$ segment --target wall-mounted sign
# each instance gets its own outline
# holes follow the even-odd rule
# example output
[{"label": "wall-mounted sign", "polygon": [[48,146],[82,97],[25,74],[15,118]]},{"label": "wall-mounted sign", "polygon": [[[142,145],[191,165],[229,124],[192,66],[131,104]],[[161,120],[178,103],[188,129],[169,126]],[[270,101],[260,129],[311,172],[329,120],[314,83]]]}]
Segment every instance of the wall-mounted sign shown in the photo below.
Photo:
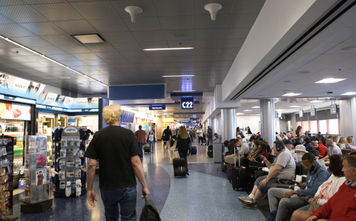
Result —
[{"label": "wall-mounted sign", "polygon": [[162,104],[152,104],[154,105],[149,105],[149,110],[165,110],[166,109],[166,105]]},{"label": "wall-mounted sign", "polygon": [[311,117],[315,117],[316,115],[316,110],[314,106],[313,105],[311,106],[310,115]]},{"label": "wall-mounted sign", "polygon": [[337,105],[335,104],[331,104],[330,109],[330,114],[336,114],[337,112]]},{"label": "wall-mounted sign", "polygon": [[20,120],[31,120],[31,106],[26,105],[22,105],[10,103],[4,103],[0,102],[0,117],[1,119]]},{"label": "wall-mounted sign", "polygon": [[181,109],[193,109],[194,107],[194,101],[193,97],[182,97],[181,100]]},{"label": "wall-mounted sign", "polygon": [[303,116],[303,109],[300,109],[299,112],[299,118],[302,118]]}]

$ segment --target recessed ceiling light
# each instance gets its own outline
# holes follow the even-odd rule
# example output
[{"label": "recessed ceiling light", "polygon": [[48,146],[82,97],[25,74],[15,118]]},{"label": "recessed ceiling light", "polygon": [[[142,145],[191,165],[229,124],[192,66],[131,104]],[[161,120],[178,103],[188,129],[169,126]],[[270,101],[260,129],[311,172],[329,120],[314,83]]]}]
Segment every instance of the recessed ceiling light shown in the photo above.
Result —
[{"label": "recessed ceiling light", "polygon": [[244,113],[236,113],[236,115],[244,115]]},{"label": "recessed ceiling light", "polygon": [[103,43],[104,41],[104,40],[100,35],[95,33],[96,34],[84,34],[72,35],[73,37],[81,43],[84,44],[90,44]]},{"label": "recessed ceiling light", "polygon": [[301,106],[293,105],[289,107],[295,108],[299,108]]},{"label": "recessed ceiling light", "polygon": [[356,95],[356,92],[345,92],[347,93],[344,93],[341,95],[348,96]]},{"label": "recessed ceiling light", "polygon": [[247,109],[243,111],[247,112],[251,112],[253,110]]},{"label": "recessed ceiling light", "polygon": [[321,80],[320,80],[314,83],[320,83],[318,84],[322,83],[326,84],[331,83],[336,83],[346,80],[346,78],[325,78]]},{"label": "recessed ceiling light", "polygon": [[256,109],[259,109],[261,107],[259,106],[254,106],[250,108]]},{"label": "recessed ceiling light", "polygon": [[174,78],[189,77],[193,77],[196,75],[188,74],[184,74],[182,75],[162,75],[162,77],[167,78]]},{"label": "recessed ceiling light", "polygon": [[310,101],[310,103],[322,103],[324,101],[320,100],[314,100]]},{"label": "recessed ceiling light", "polygon": [[170,47],[168,48],[146,48],[142,50],[145,51],[164,51],[179,50],[191,50],[195,48],[193,47]]},{"label": "recessed ceiling light", "polygon": [[290,93],[286,93],[281,96],[284,96],[289,97],[298,96],[302,94],[303,93],[298,93],[288,92]]}]

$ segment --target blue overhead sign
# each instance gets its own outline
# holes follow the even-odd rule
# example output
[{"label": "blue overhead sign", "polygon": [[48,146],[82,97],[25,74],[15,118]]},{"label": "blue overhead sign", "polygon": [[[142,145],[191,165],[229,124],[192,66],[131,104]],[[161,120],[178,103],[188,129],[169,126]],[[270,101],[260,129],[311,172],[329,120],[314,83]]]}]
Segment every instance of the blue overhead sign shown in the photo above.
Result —
[{"label": "blue overhead sign", "polygon": [[181,109],[193,109],[194,107],[194,101],[193,97],[181,97]]},{"label": "blue overhead sign", "polygon": [[155,104],[153,105],[149,105],[149,110],[165,110],[166,109],[166,105],[162,104]]}]

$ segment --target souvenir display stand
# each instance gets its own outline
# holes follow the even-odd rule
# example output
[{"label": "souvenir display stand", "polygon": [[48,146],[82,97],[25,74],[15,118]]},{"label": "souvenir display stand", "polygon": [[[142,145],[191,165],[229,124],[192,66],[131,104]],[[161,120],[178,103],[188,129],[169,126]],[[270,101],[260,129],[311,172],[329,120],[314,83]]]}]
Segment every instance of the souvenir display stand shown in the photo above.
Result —
[{"label": "souvenir display stand", "polygon": [[56,173],[55,177],[53,178],[53,182],[55,185],[54,197],[71,197],[75,196],[78,197],[86,193],[85,180],[86,182],[85,164],[85,160],[84,155],[85,147],[80,139],[80,135],[79,130],[75,127],[65,127],[60,133],[54,134],[53,141],[55,152],[54,154],[55,158],[55,165],[54,165]]},{"label": "souvenir display stand", "polygon": [[38,213],[43,212],[47,210],[52,207],[53,195],[52,189],[52,185],[50,181],[50,171],[47,165],[47,136],[26,136],[25,145],[25,169],[24,173],[25,179],[25,195],[20,199],[23,203],[21,206],[21,212],[26,213]]},{"label": "souvenir display stand", "polygon": [[14,155],[13,138],[6,136],[0,136],[0,220],[7,220],[7,218],[13,214],[13,165]]}]

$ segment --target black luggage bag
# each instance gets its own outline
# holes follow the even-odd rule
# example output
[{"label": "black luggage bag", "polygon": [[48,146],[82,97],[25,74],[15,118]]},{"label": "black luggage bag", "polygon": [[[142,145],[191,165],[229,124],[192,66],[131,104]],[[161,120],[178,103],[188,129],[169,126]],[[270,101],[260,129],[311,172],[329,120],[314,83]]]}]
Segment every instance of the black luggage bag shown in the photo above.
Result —
[{"label": "black luggage bag", "polygon": [[143,145],[144,152],[147,153],[151,152],[150,146],[149,145],[145,145],[144,147]]},{"label": "black luggage bag", "polygon": [[232,187],[234,190],[245,189],[247,188],[249,181],[250,180],[248,174],[249,176],[247,169],[245,168],[234,168],[236,167],[232,168]]},{"label": "black luggage bag", "polygon": [[187,165],[187,161],[183,158],[174,158],[173,161],[174,176],[177,177],[185,177],[187,174],[188,170]]},{"label": "black luggage bag", "polygon": [[209,145],[207,151],[207,153],[208,157],[213,158],[213,145]]}]

